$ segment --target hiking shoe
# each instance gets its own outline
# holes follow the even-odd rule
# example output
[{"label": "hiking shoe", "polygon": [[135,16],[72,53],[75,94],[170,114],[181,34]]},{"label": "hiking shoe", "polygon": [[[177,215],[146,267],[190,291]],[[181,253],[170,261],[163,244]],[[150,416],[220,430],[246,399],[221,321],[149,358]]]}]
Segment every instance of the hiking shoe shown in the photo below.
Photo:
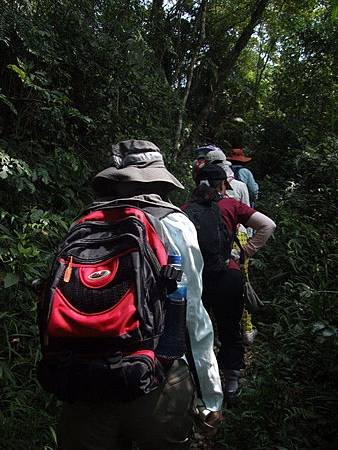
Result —
[{"label": "hiking shoe", "polygon": [[225,369],[223,372],[224,372],[224,396],[227,403],[233,403],[238,399],[239,393],[239,388],[240,370]]},{"label": "hiking shoe", "polygon": [[253,344],[254,340],[258,333],[257,329],[255,328],[254,327],[251,331],[247,331],[242,333],[242,340],[244,345],[246,346],[250,346]]}]

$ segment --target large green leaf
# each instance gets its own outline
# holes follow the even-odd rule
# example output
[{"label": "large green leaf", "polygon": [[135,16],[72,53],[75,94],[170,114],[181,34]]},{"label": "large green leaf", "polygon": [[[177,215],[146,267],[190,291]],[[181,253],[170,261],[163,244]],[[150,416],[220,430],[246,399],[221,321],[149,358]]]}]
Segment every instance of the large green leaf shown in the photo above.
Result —
[{"label": "large green leaf", "polygon": [[13,273],[7,273],[4,277],[3,282],[4,280],[4,287],[7,288],[8,288],[12,286],[18,284],[19,280],[19,276],[17,274]]}]

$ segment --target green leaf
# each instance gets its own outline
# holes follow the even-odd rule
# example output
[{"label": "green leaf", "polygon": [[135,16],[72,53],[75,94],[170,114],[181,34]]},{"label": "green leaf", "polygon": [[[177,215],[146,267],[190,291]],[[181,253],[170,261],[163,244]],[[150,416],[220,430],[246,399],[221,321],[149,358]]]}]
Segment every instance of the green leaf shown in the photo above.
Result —
[{"label": "green leaf", "polygon": [[329,337],[333,336],[337,334],[337,330],[335,328],[331,327],[332,328],[327,328],[322,331],[322,335],[325,337]]},{"label": "green leaf", "polygon": [[0,101],[7,105],[14,114],[17,115],[17,111],[14,105],[13,104],[5,95],[1,94],[0,95]]},{"label": "green leaf", "polygon": [[7,273],[4,278],[4,287],[7,288],[12,286],[18,284],[19,280],[19,276],[17,274],[11,273]]},{"label": "green leaf", "polygon": [[32,222],[37,222],[41,219],[42,219],[44,215],[44,211],[43,210],[34,208],[31,212],[30,217],[30,218]]},{"label": "green leaf", "polygon": [[21,80],[24,82],[27,76],[26,72],[25,72],[16,65],[15,64],[11,64],[7,66],[7,67],[12,70],[16,73],[17,73]]},{"label": "green leaf", "polygon": [[338,15],[338,0],[333,0],[331,1],[332,5],[332,19],[335,20],[337,19]]},{"label": "green leaf", "polygon": [[10,234],[10,230],[6,227],[4,225],[0,224],[0,231],[1,231],[7,234]]},{"label": "green leaf", "polygon": [[0,173],[0,178],[2,179],[6,179],[8,176],[8,168],[5,166],[4,166]]},{"label": "green leaf", "polygon": [[317,322],[313,324],[313,330],[314,332],[322,330],[326,328],[326,325],[320,322]]}]

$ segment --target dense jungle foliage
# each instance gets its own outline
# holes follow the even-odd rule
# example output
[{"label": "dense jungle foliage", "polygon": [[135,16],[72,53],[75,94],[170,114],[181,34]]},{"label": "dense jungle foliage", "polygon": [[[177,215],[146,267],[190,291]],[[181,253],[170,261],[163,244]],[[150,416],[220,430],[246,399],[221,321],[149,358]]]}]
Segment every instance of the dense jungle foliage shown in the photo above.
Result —
[{"label": "dense jungle foliage", "polygon": [[[267,305],[254,320],[259,330],[239,405],[227,411],[224,432],[218,443],[225,448],[242,450],[267,449],[338,449],[338,386],[337,287],[335,277],[337,146],[336,49],[338,1],[320,0],[152,0],[0,0],[0,264],[1,295],[0,324],[0,448],[8,450],[56,449],[55,419],[59,406],[55,399],[42,392],[35,378],[35,368],[39,355],[36,321],[36,298],[31,289],[32,280],[45,276],[57,244],[72,220],[91,198],[90,180],[95,172],[104,167],[111,144],[123,139],[140,138],[154,141],[165,153],[168,166],[185,183],[187,193],[192,186],[191,173],[192,149],[198,144],[212,142],[227,150],[232,146],[243,146],[253,157],[252,168],[261,186],[261,196],[257,207],[277,222],[275,237],[253,261],[253,284]],[[172,199],[179,204],[185,199],[185,194]]]}]

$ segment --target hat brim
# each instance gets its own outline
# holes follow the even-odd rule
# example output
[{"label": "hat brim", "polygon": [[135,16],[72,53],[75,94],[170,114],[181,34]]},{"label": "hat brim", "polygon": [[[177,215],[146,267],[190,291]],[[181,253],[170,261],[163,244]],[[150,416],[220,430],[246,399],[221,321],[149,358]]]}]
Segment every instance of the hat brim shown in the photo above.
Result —
[{"label": "hat brim", "polygon": [[215,159],[208,159],[210,160],[206,159],[205,162],[208,164],[215,164],[219,165],[222,164],[227,166],[231,166],[231,162],[225,159],[226,160],[217,159],[217,158]]},{"label": "hat brim", "polygon": [[102,171],[95,176],[93,179],[104,178],[113,182],[139,182],[143,183],[162,182],[167,184],[169,190],[178,189],[184,189],[184,187],[163,165],[157,164],[151,164],[145,167],[131,166],[126,166],[128,167],[118,169],[114,167],[110,167]]},{"label": "hat brim", "polygon": [[250,157],[248,157],[240,155],[236,156],[230,156],[232,155],[228,156],[228,160],[233,161],[248,162],[252,160],[252,158]]}]

